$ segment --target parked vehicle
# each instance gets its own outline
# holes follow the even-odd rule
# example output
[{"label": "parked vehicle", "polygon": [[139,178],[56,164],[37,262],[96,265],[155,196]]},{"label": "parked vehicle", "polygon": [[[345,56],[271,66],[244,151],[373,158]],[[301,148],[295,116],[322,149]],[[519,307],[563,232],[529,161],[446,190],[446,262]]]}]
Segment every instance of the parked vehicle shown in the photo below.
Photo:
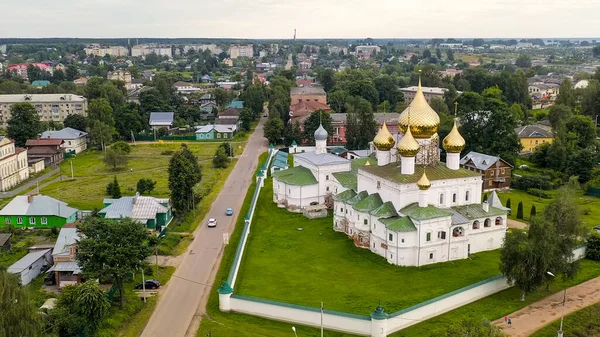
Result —
[{"label": "parked vehicle", "polygon": [[[146,280],[145,283],[145,289],[158,289],[160,286],[160,282],[156,280]],[[144,287],[142,283],[140,283],[135,286],[135,289],[144,289]]]},{"label": "parked vehicle", "polygon": [[210,218],[208,221],[208,222],[207,226],[211,228],[216,227],[217,225],[217,220],[213,218]]}]

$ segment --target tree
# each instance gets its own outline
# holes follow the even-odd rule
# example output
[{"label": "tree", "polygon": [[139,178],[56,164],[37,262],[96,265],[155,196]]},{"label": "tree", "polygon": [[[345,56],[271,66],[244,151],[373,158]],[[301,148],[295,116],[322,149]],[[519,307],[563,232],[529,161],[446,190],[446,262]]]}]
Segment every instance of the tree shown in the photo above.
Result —
[{"label": "tree", "polygon": [[197,159],[185,145],[182,145],[182,148],[173,155],[170,160],[168,172],[169,176],[168,184],[171,195],[171,200],[176,210],[184,214],[195,206],[193,203],[195,201],[194,190],[194,186],[201,180],[202,176],[201,168],[198,164]]},{"label": "tree", "polygon": [[239,116],[241,123],[241,128],[246,131],[250,131],[252,121],[254,119],[252,111],[248,108],[244,107],[240,112],[240,116]]},{"label": "tree", "polygon": [[276,144],[280,142],[283,136],[284,129],[284,125],[282,119],[277,116],[268,119],[264,126],[264,137],[272,144]]},{"label": "tree", "polygon": [[565,129],[568,131],[566,135],[568,144],[577,148],[582,149],[587,147],[595,143],[596,134],[596,127],[593,120],[589,117],[580,115],[574,115],[567,120],[565,124]]},{"label": "tree", "polygon": [[390,106],[392,112],[396,108],[397,103],[404,100],[403,94],[402,94],[394,80],[391,76],[386,74],[375,78],[373,81],[375,87],[379,94],[379,102],[389,101]]},{"label": "tree", "polygon": [[596,232],[594,232],[588,237],[587,241],[586,258],[596,261],[600,261],[600,233]]},{"label": "tree", "polygon": [[150,193],[154,190],[156,183],[157,182],[149,178],[142,178],[137,182],[136,189],[140,194],[145,194]]},{"label": "tree", "polygon": [[532,66],[531,59],[528,55],[524,54],[520,54],[516,60],[515,63],[516,66],[522,68],[529,68]]},{"label": "tree", "polygon": [[319,127],[320,124],[331,136],[333,132],[332,123],[332,119],[330,115],[322,111],[318,110],[319,111],[312,112],[309,116],[304,122],[303,139],[310,143],[314,143],[314,133]]},{"label": "tree", "polygon": [[63,123],[65,127],[69,127],[80,131],[86,131],[87,121],[86,117],[82,115],[78,114],[69,114],[65,119]]},{"label": "tree", "polygon": [[373,110],[376,110],[379,103],[379,93],[371,81],[366,79],[364,80],[359,80],[351,82],[348,87],[348,91],[351,96],[358,96],[363,98],[370,102]]},{"label": "tree", "polygon": [[325,92],[329,93],[334,87],[336,83],[335,78],[335,72],[334,70],[330,68],[326,68],[321,71],[318,72],[317,78],[320,84],[322,85]]},{"label": "tree", "polygon": [[[506,202],[506,203],[505,207],[509,209],[511,209],[511,200],[509,197]],[[509,211],[510,213],[510,210]]]},{"label": "tree", "polygon": [[572,83],[570,79],[565,78],[561,83],[559,89],[559,94],[555,104],[559,105],[558,104],[573,108],[575,107],[576,103],[575,91]]},{"label": "tree", "polygon": [[523,219],[523,203],[521,202],[519,202],[517,212],[516,218],[519,219]]},{"label": "tree", "polygon": [[110,306],[110,302],[96,281],[88,281],[82,284],[68,286],[62,289],[57,302],[55,309],[50,312],[50,316],[54,323],[54,330],[62,337],[74,337],[84,335],[94,335],[102,318],[106,315]]},{"label": "tree", "polygon": [[88,118],[92,121],[98,121],[103,123],[113,128],[115,124],[113,114],[113,109],[110,104],[108,100],[103,98],[93,99],[89,104],[88,113]]},{"label": "tree", "polygon": [[527,77],[523,71],[518,71],[511,75],[508,79],[504,90],[504,94],[508,103],[511,104],[515,103],[524,105],[531,108],[531,98],[528,91],[529,85],[527,79]]},{"label": "tree", "polygon": [[452,49],[448,49],[446,50],[447,58],[450,61],[454,61],[454,53]]},{"label": "tree", "polygon": [[596,46],[592,49],[593,55],[594,57],[599,58],[600,58],[600,46]]},{"label": "tree", "polygon": [[550,107],[548,115],[549,120],[553,129],[557,131],[559,124],[564,123],[574,114],[571,109],[568,105],[560,104],[555,104]]},{"label": "tree", "polygon": [[110,275],[114,285],[118,287],[120,294],[120,307],[124,308],[124,281],[132,271],[140,270],[144,265],[145,261],[152,251],[148,245],[149,236],[146,226],[138,221],[127,218],[116,221],[92,217],[88,217],[78,226],[82,236],[78,243],[78,251],[76,257],[83,274],[93,279],[103,276]]},{"label": "tree", "polygon": [[37,337],[46,336],[42,330],[42,323],[38,308],[34,305],[30,299],[27,288],[19,286],[17,277],[3,270],[0,270],[0,307],[2,310],[0,317],[0,337],[20,336]]},{"label": "tree", "polygon": [[229,163],[229,159],[223,147],[218,147],[212,161],[214,169],[215,168],[225,168],[227,167]]},{"label": "tree", "polygon": [[532,205],[530,212],[530,218],[536,216],[536,209],[535,205]]},{"label": "tree", "polygon": [[127,143],[123,141],[118,141],[114,143],[109,147],[120,153],[125,154],[130,154],[131,150],[131,146]]},{"label": "tree", "polygon": [[285,140],[284,140],[286,145],[290,145],[294,142],[296,142],[296,144],[300,144],[302,140],[302,133],[299,121],[298,122],[297,120],[292,123],[288,123],[285,127],[284,134]]},{"label": "tree", "polygon": [[245,108],[250,109],[252,118],[258,117],[262,113],[263,109],[264,103],[266,99],[262,85],[254,84],[249,86],[243,94],[242,98],[243,98]]},{"label": "tree", "polygon": [[348,124],[346,128],[346,139],[347,137],[346,147],[350,149],[365,149],[375,136],[378,129],[378,125],[376,121],[369,102],[362,98],[358,97],[350,97],[347,102],[348,118]]},{"label": "tree", "polygon": [[68,65],[66,69],[65,76],[67,81],[72,81],[78,78],[79,78],[79,72],[76,65],[70,64],[72,65]]},{"label": "tree", "polygon": [[105,124],[102,122],[95,120],[90,121],[90,130],[89,134],[90,138],[90,142],[94,145],[100,145],[103,149],[105,146],[105,144],[109,144],[112,140],[113,134],[114,134],[113,130],[110,126]]},{"label": "tree", "polygon": [[423,53],[423,57],[424,59],[431,58],[432,55],[430,50],[429,49],[425,49]]},{"label": "tree", "polygon": [[7,127],[7,133],[8,137],[14,140],[16,146],[23,147],[28,139],[36,139],[42,130],[40,119],[35,107],[30,103],[24,102],[14,104],[10,107],[11,113],[11,117],[8,122]]},{"label": "tree", "polygon": [[110,182],[106,187],[106,195],[109,195],[112,199],[116,199],[121,198],[122,194],[121,196],[120,186],[116,177],[115,175],[114,178],[113,182]]}]

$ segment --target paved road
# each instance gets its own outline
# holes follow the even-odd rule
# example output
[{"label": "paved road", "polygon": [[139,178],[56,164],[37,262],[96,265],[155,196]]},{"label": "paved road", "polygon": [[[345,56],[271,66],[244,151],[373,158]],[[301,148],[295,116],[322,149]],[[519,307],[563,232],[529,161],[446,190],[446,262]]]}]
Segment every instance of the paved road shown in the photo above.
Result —
[{"label": "paved road", "polygon": [[[250,138],[240,158],[208,213],[206,218],[216,218],[218,222],[217,228],[207,228],[205,219],[202,225],[194,233],[195,237],[178,268],[169,283],[146,327],[141,336],[146,337],[184,337],[191,323],[207,288],[206,284],[210,284],[211,273],[218,260],[223,247],[223,233],[232,231],[239,211],[241,207],[257,166],[260,153],[267,150],[267,142],[263,137],[263,125],[266,119],[263,118]],[[227,207],[233,207],[235,212],[234,216],[226,216],[225,212]],[[218,285],[216,286],[208,291],[217,291]]]}]

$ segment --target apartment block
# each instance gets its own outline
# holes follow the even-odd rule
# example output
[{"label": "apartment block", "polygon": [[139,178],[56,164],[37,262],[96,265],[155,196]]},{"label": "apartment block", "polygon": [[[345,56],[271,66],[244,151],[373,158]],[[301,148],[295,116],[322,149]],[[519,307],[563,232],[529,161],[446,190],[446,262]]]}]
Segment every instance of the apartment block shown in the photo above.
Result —
[{"label": "apartment block", "polygon": [[75,114],[87,115],[88,103],[86,97],[70,94],[19,94],[15,95],[0,95],[0,127],[6,128],[7,124],[11,117],[11,112],[10,108],[13,104],[25,102],[31,103],[36,109],[40,117],[40,121],[48,121],[63,122],[68,115]]},{"label": "apartment block", "polygon": [[171,59],[173,57],[172,50],[170,46],[147,45],[136,45],[132,47],[131,56],[136,57],[142,57],[154,53],[160,56],[167,56]]},{"label": "apartment block", "polygon": [[254,53],[253,49],[253,45],[234,45],[230,47],[230,58],[232,59],[236,59],[240,57],[245,57],[252,58]]},{"label": "apartment block", "polygon": [[92,44],[92,45],[85,47],[84,50],[87,55],[91,55],[103,57],[107,54],[111,56],[124,57],[129,55],[129,51],[128,48],[121,46],[103,46],[96,44]]},{"label": "apartment block", "polygon": [[0,136],[0,191],[3,192],[9,190],[23,181],[29,178],[29,172],[27,156],[27,149],[15,147],[14,141],[4,136]]}]

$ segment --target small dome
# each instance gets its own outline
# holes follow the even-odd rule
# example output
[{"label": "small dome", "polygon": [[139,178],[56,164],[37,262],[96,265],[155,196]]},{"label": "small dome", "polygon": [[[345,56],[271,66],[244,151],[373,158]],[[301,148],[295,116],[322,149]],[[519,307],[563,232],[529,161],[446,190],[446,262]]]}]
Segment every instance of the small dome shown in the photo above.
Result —
[{"label": "small dome", "polygon": [[422,176],[417,183],[418,186],[420,190],[428,190],[431,186],[431,184],[429,180],[426,175],[425,170],[424,171]]},{"label": "small dome", "polygon": [[373,141],[374,146],[380,151],[388,151],[394,147],[395,141],[392,135],[388,130],[385,121],[381,128],[375,137]]},{"label": "small dome", "polygon": [[328,134],[327,132],[323,127],[321,123],[319,127],[314,133],[314,137],[316,141],[320,141],[327,140],[328,136]]},{"label": "small dome", "polygon": [[457,128],[456,121],[455,119],[453,127],[448,135],[444,138],[443,143],[443,148],[449,153],[460,153],[465,147],[466,143],[464,139],[460,134]]},{"label": "small dome", "polygon": [[397,144],[397,149],[399,154],[403,157],[415,157],[419,151],[420,147],[419,143],[413,137],[410,129],[408,129],[406,133]]},{"label": "small dome", "polygon": [[408,127],[409,121],[412,133],[415,138],[429,138],[438,131],[440,120],[439,116],[429,105],[423,93],[421,85],[421,80],[419,79],[417,91],[412,101],[406,109],[400,114],[398,123],[400,130],[405,134]]}]

